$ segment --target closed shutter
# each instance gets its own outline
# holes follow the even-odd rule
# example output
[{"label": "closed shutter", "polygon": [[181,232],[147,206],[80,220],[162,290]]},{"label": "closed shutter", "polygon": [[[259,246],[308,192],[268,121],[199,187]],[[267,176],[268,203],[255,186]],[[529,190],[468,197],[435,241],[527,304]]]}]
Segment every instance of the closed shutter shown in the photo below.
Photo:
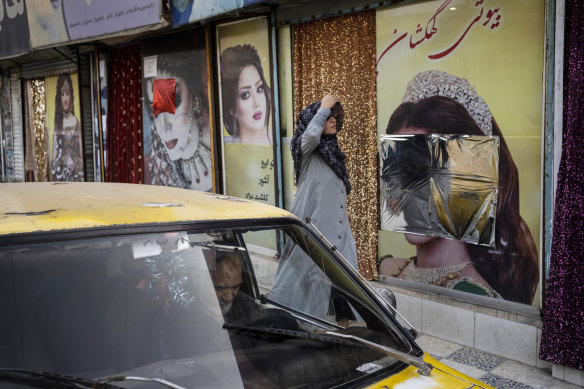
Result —
[{"label": "closed shutter", "polygon": [[84,54],[79,57],[79,74],[80,102],[81,108],[80,117],[83,137],[84,159],[86,181],[95,181],[94,154],[92,116],[93,118],[92,105],[91,70],[91,54]]}]

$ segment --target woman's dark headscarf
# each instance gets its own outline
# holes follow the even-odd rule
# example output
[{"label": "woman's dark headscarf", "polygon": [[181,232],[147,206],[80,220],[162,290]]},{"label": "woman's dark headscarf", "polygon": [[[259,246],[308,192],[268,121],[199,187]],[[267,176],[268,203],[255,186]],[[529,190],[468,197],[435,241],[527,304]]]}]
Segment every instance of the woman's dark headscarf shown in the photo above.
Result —
[{"label": "woman's dark headscarf", "polygon": [[[339,178],[343,180],[348,195],[350,193],[351,187],[345,164],[346,156],[339,148],[336,134],[330,135],[322,133],[320,143],[317,149],[323,158]],[[321,105],[320,101],[311,104],[300,112],[296,124],[296,129],[291,141],[291,150],[294,163],[294,167],[296,182],[299,183],[302,152],[301,148],[302,140],[302,136],[309,124],[316,114]],[[343,122],[344,112],[341,104],[338,101],[331,109],[332,115],[336,120],[337,133],[341,131]]]}]

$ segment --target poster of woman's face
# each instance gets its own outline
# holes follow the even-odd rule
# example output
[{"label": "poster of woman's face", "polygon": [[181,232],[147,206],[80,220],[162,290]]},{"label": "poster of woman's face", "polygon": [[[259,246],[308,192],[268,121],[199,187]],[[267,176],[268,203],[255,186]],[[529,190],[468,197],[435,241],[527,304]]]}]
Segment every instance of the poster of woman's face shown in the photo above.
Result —
[{"label": "poster of woman's face", "polygon": [[219,61],[218,68],[220,92],[224,168],[225,192],[230,195],[264,202],[276,205],[275,176],[275,166],[272,118],[272,95],[270,85],[269,29],[266,17],[217,26],[218,50]]},{"label": "poster of woman's face", "polygon": [[219,68],[219,73],[221,89],[221,112],[223,124],[223,134],[227,142],[266,145],[272,145],[271,116],[272,106],[269,80],[269,58],[267,28],[267,19],[257,19],[239,23],[223,25],[218,27],[220,63]]},{"label": "poster of woman's face", "polygon": [[213,192],[214,186],[212,138],[209,115],[207,55],[204,30],[198,30],[146,41],[143,45],[143,86],[145,101],[143,109],[145,166],[145,182],[149,184],[172,186]]},{"label": "poster of woman's face", "polygon": [[49,130],[49,147],[51,180],[56,181],[84,181],[83,143],[78,110],[79,104],[78,81],[77,73],[63,74],[59,76],[46,78],[47,112],[47,119]]}]

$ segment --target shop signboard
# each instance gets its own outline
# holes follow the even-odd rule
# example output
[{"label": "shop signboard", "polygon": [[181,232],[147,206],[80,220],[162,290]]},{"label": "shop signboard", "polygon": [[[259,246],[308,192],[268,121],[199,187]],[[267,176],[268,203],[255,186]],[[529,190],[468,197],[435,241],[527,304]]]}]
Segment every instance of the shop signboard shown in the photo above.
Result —
[{"label": "shop signboard", "polygon": [[173,26],[178,26],[199,21],[247,6],[248,5],[261,2],[258,0],[213,0],[197,1],[195,5],[195,0],[171,0],[170,3],[171,18]]},{"label": "shop signboard", "polygon": [[25,3],[21,1],[0,0],[0,57],[7,57],[23,53],[30,50],[30,45],[29,34]]},{"label": "shop signboard", "polygon": [[50,1],[42,0],[25,0],[27,9],[27,14],[30,37],[30,43],[33,48],[69,42],[69,36],[64,17],[63,8],[63,4],[61,0]]},{"label": "shop signboard", "polygon": [[160,0],[127,0],[123,1],[115,0],[85,1],[73,0],[63,0],[63,8],[70,41],[110,34],[154,24],[160,23]]},{"label": "shop signboard", "polygon": [[25,18],[28,22],[27,34],[21,34],[27,41],[30,33],[30,41],[29,45],[33,48],[58,45],[83,39],[118,33],[124,31],[160,23],[161,19],[160,0],[127,0],[123,1],[111,0],[89,1],[67,0],[23,0],[19,4],[26,4],[26,13]]}]

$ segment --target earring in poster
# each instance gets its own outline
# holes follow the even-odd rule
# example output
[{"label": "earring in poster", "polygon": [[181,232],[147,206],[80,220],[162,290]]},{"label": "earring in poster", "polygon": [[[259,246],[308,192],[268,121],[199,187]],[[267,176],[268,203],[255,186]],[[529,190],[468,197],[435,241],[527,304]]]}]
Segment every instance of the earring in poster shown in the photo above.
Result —
[{"label": "earring in poster", "polygon": [[201,155],[209,161],[211,161],[211,153],[210,149],[201,142],[199,146],[199,150],[200,154]]},{"label": "earring in poster", "polygon": [[[181,169],[185,180],[190,184],[194,181],[199,184],[200,178],[201,171],[204,176],[209,176],[209,163],[212,161],[210,149],[203,143],[203,125],[201,122],[198,107],[200,107],[200,102],[198,98],[193,101],[193,106],[189,114],[189,121],[193,121],[193,126],[196,122],[198,129],[198,136],[197,145],[194,153],[192,157],[187,159],[181,159]],[[192,133],[189,132],[187,140],[187,144],[191,143],[193,138]],[[191,126],[191,132],[193,129]]]},{"label": "earring in poster", "polygon": [[[181,160],[181,164],[183,168],[185,179],[189,184],[189,185],[193,183],[193,178],[196,183],[200,183],[200,177],[199,170],[197,167],[197,160],[200,160],[205,169],[203,169],[203,173],[206,177],[208,175],[208,171],[205,166],[200,156],[200,151],[202,146],[202,127],[199,122],[198,129],[199,133],[197,146],[193,155],[191,158]],[[191,132],[190,131],[187,140],[187,144],[191,144],[192,138]],[[192,117],[195,110],[194,105],[189,116],[189,120],[192,120]]]},{"label": "earring in poster", "polygon": [[185,160],[181,160],[181,166],[184,173],[184,177],[188,184],[192,184],[193,178],[196,183],[200,183],[200,176],[197,168],[195,162],[195,158],[190,158],[192,159]]},{"label": "earring in poster", "polygon": [[208,169],[204,162],[199,153],[197,153],[195,157],[195,161],[198,162],[201,167],[202,167],[203,173],[206,177],[208,174]]}]

